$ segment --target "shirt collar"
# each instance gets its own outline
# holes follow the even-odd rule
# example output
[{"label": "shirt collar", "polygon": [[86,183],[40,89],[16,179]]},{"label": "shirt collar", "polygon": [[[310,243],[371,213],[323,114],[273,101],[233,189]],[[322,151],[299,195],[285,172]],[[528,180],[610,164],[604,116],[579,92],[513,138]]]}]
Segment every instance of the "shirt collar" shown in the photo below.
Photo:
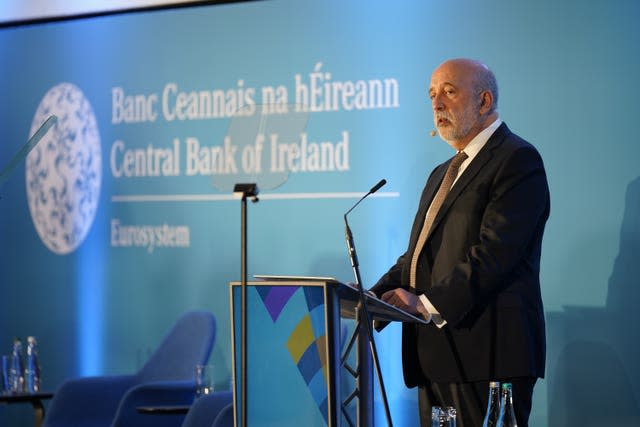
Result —
[{"label": "shirt collar", "polygon": [[502,123],[502,119],[498,118],[491,124],[486,128],[476,135],[463,150],[467,154],[468,158],[465,160],[465,164],[471,162],[473,159],[484,146],[493,134]]}]

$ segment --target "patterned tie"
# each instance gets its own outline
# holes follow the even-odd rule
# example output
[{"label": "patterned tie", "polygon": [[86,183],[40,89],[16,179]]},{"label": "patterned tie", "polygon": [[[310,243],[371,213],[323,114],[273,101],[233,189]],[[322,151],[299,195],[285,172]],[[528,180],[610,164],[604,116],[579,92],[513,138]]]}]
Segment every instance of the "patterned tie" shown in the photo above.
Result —
[{"label": "patterned tie", "polygon": [[429,231],[438,212],[451,187],[457,176],[461,164],[468,158],[467,154],[462,151],[457,153],[451,162],[446,172],[442,182],[429,208],[412,257],[410,269],[410,287],[416,287],[416,272],[419,255],[426,241]]}]

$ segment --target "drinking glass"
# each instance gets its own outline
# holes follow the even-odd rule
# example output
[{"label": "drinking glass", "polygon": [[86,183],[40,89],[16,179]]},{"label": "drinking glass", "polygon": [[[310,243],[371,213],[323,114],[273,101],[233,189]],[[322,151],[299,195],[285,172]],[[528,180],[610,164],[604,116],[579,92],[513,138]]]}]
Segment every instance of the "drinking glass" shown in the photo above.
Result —
[{"label": "drinking glass", "polygon": [[446,407],[434,406],[432,408],[432,427],[456,427],[456,409],[450,406]]},{"label": "drinking glass", "polygon": [[213,365],[196,365],[195,371],[196,389],[196,397],[199,397],[213,393],[214,388],[213,377]]},{"label": "drinking glass", "polygon": [[450,406],[445,408],[445,409],[447,413],[447,419],[448,423],[447,426],[452,427],[456,427],[457,423],[457,412],[455,408]]}]

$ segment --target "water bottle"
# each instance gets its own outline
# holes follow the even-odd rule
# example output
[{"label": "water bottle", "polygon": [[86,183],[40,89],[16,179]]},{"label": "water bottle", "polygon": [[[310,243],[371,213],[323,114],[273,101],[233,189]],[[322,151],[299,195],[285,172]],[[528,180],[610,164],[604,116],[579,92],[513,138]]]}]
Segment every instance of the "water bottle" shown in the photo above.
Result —
[{"label": "water bottle", "polygon": [[496,381],[489,382],[489,393],[487,407],[483,423],[483,427],[497,427],[500,409],[500,383]]},{"label": "water bottle", "polygon": [[514,409],[513,405],[512,392],[512,383],[502,383],[502,389],[501,398],[499,415],[497,425],[499,427],[517,427],[517,423]]},{"label": "water bottle", "polygon": [[11,392],[15,393],[19,393],[24,391],[24,370],[23,365],[22,344],[20,338],[15,338],[14,340],[12,353],[11,358],[10,373],[9,371],[10,381],[10,388]]},{"label": "water bottle", "polygon": [[29,336],[27,339],[27,351],[25,373],[26,391],[30,393],[37,393],[41,391],[41,384],[40,367],[38,359],[37,342],[33,336]]}]

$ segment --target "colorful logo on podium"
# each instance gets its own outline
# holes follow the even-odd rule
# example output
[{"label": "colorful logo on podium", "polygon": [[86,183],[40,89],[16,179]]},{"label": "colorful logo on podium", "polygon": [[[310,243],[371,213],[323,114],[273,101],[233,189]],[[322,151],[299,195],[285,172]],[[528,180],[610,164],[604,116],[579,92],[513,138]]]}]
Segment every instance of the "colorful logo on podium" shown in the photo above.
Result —
[{"label": "colorful logo on podium", "polygon": [[273,321],[276,322],[280,314],[294,295],[298,292],[303,292],[307,307],[307,312],[294,327],[287,341],[287,349],[305,382],[324,419],[328,422],[327,350],[326,346],[327,340],[325,326],[325,313],[323,287],[284,287],[275,286],[273,287],[257,287],[258,291]]}]

